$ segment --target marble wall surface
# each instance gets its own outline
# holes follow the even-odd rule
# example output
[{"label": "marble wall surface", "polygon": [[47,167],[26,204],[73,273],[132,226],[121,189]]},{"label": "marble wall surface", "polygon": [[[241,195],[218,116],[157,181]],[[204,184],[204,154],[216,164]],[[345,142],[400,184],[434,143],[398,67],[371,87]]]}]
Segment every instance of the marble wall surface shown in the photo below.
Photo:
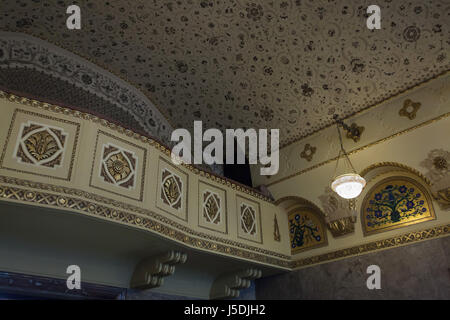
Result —
[{"label": "marble wall surface", "polygon": [[[450,299],[450,237],[421,242],[415,244],[336,261],[262,279],[256,280],[256,299],[409,299]],[[367,267],[373,264],[378,265],[381,270],[381,290],[368,290],[366,284],[367,279],[370,275],[366,273]]]}]

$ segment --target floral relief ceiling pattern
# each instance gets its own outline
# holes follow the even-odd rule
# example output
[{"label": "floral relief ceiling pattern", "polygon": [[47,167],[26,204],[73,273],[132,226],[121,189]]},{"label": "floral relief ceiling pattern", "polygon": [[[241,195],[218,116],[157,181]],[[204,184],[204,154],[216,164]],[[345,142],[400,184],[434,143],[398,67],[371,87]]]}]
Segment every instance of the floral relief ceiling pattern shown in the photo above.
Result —
[{"label": "floral relief ceiling pattern", "polygon": [[[333,115],[348,116],[449,69],[450,36],[449,25],[450,4],[445,0],[420,1],[380,0],[382,29],[370,31],[366,26],[366,11],[369,1],[297,0],[265,1],[226,0],[178,1],[31,1],[3,0],[2,7],[8,9],[0,14],[0,29],[28,33],[49,41],[80,55],[126,79],[135,85],[154,102],[174,127],[193,128],[193,120],[203,120],[203,127],[230,128],[280,128],[281,146],[297,140],[333,123]],[[82,30],[71,31],[65,27],[67,6],[76,2],[81,6]]]}]

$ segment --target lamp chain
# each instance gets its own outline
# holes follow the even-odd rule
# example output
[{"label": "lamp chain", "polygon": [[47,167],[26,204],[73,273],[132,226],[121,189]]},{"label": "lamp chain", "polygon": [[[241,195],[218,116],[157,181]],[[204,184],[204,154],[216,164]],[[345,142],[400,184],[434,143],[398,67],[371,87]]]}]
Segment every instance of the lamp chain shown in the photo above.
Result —
[{"label": "lamp chain", "polygon": [[348,163],[355,174],[356,174],[356,171],[353,166],[348,156],[348,155],[343,146],[343,143],[341,133],[339,129],[339,123],[336,123],[337,127],[338,135],[340,143],[340,149],[336,163],[335,170],[334,169],[333,181],[336,177],[336,174],[338,166],[339,161],[341,157],[341,153],[343,153]]}]

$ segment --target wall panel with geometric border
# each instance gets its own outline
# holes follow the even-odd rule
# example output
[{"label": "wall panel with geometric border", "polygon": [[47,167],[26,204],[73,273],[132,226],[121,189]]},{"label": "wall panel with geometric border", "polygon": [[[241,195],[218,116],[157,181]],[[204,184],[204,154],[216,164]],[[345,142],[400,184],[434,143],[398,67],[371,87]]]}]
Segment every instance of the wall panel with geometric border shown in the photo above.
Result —
[{"label": "wall panel with geometric border", "polygon": [[156,204],[157,207],[173,215],[182,220],[187,221],[187,205],[188,175],[160,156],[158,163],[158,180]]},{"label": "wall panel with geometric border", "polygon": [[297,208],[288,213],[289,232],[291,247],[291,253],[295,254],[299,252],[328,245],[326,228],[322,220],[312,208],[304,207],[306,208]]},{"label": "wall panel with geometric border", "polygon": [[80,129],[80,123],[59,118],[43,115],[25,110],[15,108],[7,136],[6,141],[0,160],[0,168],[15,171],[15,172],[41,176],[52,179],[71,180]]},{"label": "wall panel with geometric border", "polygon": [[199,220],[198,222],[200,227],[216,231],[227,234],[228,232],[228,228],[226,198],[226,191],[203,181],[199,181],[198,199],[199,209]]},{"label": "wall panel with geometric border", "polygon": [[386,178],[379,182],[368,191],[363,201],[361,209],[361,222],[364,235],[370,235],[411,225],[435,219],[435,215],[431,198],[427,190],[420,182],[408,177],[397,176]]},{"label": "wall panel with geometric border", "polygon": [[260,204],[249,199],[237,195],[236,200],[236,207],[238,226],[238,237],[244,239],[260,243],[263,243],[260,210]]},{"label": "wall panel with geometric border", "polygon": [[147,150],[137,145],[100,130],[97,133],[94,158],[91,169],[90,186],[116,195],[139,201],[143,201],[145,174],[145,168],[147,156]]}]

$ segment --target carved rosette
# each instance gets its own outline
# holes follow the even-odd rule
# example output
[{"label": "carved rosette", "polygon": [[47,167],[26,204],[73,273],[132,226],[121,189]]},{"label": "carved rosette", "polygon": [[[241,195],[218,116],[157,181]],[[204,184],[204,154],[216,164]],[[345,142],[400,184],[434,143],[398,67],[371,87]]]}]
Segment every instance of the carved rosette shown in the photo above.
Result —
[{"label": "carved rosette", "polygon": [[404,102],[403,107],[400,109],[399,114],[401,116],[406,117],[411,120],[415,119],[416,117],[416,115],[421,106],[421,103],[419,102],[413,102],[412,100],[408,99],[407,98]]},{"label": "carved rosette", "polygon": [[112,144],[103,145],[102,165],[100,175],[104,181],[127,189],[135,187],[135,172],[137,163],[137,159],[133,153],[133,152],[126,150]]},{"label": "carved rosette", "polygon": [[442,149],[435,149],[430,151],[426,159],[421,162],[421,166],[427,168],[428,170],[425,175],[431,182],[431,190],[434,197],[440,205],[442,209],[446,210],[450,209],[450,195],[449,197],[450,189],[450,152]]},{"label": "carved rosette", "polygon": [[312,161],[314,155],[317,149],[316,147],[312,146],[308,143],[304,145],[304,150],[301,152],[300,157],[308,161],[308,162]]},{"label": "carved rosette", "polygon": [[181,206],[183,187],[182,182],[180,177],[166,169],[164,169],[162,173],[161,196],[162,201],[167,205],[177,210],[180,210]]},{"label": "carved rosette", "polygon": [[356,143],[357,142],[360,140],[361,136],[365,129],[366,128],[362,126],[358,126],[356,123],[352,123],[349,129],[346,134],[346,138],[351,139]]},{"label": "carved rosette", "polygon": [[15,155],[18,162],[53,168],[61,166],[62,160],[67,134],[61,128],[49,127],[45,125],[31,122],[22,125],[18,140]]}]

